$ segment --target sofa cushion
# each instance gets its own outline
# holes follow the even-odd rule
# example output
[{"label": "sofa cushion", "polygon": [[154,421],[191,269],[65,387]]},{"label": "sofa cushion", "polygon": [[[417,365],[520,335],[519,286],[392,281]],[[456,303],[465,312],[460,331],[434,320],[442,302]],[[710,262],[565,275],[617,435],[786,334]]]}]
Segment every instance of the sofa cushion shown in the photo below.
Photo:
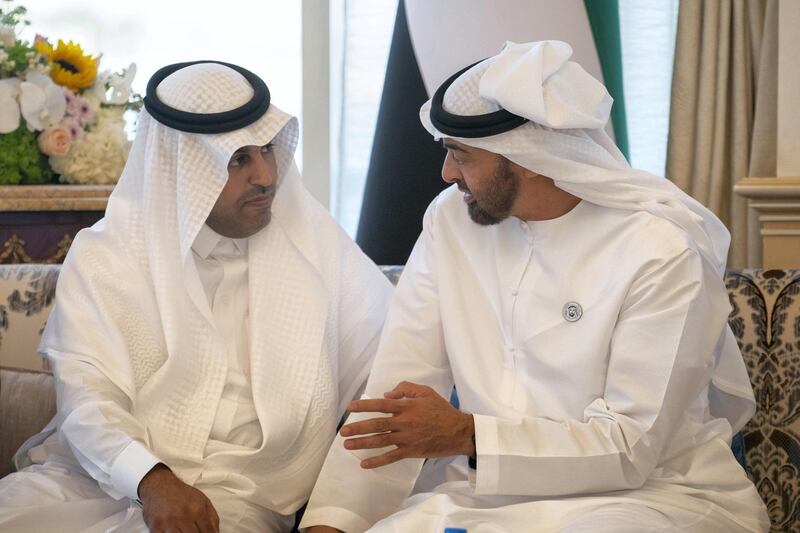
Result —
[{"label": "sofa cushion", "polygon": [[0,478],[12,471],[12,458],[21,444],[44,428],[54,415],[56,408],[56,396],[52,376],[47,373],[0,369],[0,435]]}]

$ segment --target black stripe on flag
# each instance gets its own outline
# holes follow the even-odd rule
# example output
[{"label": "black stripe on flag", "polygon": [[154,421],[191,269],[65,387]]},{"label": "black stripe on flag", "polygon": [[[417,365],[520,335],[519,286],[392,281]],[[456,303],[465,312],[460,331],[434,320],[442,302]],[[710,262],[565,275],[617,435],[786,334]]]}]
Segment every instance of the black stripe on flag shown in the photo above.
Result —
[{"label": "black stripe on flag", "polygon": [[400,0],[390,48],[384,84],[366,182],[356,242],[376,264],[397,265],[405,263],[422,228],[422,219],[427,206],[437,194],[448,185],[441,179],[441,168],[446,152],[422,126],[419,120],[419,109],[428,97],[412,46],[405,11],[404,1]]}]

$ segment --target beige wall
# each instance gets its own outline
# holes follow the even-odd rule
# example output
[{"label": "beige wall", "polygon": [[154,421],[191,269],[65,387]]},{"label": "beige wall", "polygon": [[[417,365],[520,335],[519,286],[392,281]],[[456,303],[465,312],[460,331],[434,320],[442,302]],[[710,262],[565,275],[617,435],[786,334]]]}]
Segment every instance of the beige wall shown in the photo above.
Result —
[{"label": "beige wall", "polygon": [[778,123],[777,176],[800,176],[800,0],[780,0],[779,19],[778,95]]},{"label": "beige wall", "polygon": [[800,268],[800,30],[800,0],[779,0],[777,136],[777,177],[763,176],[745,178],[736,184],[735,191],[748,199],[748,267],[772,268]]}]

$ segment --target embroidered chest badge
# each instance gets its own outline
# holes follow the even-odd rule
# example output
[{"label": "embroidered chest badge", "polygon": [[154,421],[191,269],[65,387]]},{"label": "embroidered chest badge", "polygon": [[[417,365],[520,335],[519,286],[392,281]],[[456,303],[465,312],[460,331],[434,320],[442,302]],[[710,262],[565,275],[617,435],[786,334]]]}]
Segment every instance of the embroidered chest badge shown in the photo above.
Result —
[{"label": "embroidered chest badge", "polygon": [[580,304],[576,302],[569,302],[564,305],[562,311],[562,315],[567,322],[577,322],[582,316],[583,312],[582,308]]}]

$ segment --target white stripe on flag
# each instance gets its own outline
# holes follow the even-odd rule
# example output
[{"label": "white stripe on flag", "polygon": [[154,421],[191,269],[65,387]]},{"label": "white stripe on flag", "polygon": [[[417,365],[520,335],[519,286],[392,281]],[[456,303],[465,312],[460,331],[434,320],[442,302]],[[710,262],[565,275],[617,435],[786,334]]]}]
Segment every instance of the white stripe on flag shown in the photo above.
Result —
[{"label": "white stripe on flag", "polygon": [[[521,42],[556,39],[569,43],[574,50],[573,59],[598,80],[603,81],[599,59],[583,0],[405,0],[409,33],[426,90],[430,96],[447,77],[464,66],[499,52],[506,40]],[[613,139],[613,130],[610,123],[607,130]]]}]

